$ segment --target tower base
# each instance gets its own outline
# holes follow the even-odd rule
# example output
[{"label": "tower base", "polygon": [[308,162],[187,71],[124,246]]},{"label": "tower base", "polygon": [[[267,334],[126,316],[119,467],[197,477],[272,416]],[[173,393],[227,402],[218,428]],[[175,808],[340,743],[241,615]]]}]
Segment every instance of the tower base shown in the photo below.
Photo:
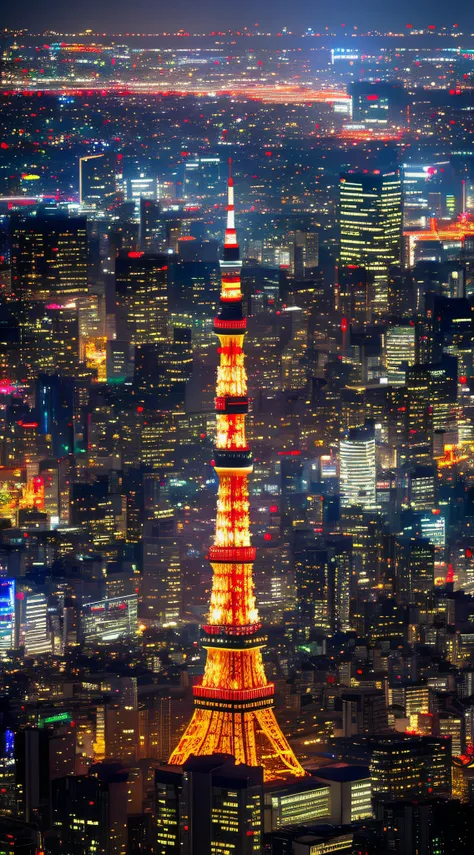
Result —
[{"label": "tower base", "polygon": [[169,764],[182,765],[192,755],[232,754],[237,763],[263,767],[265,781],[305,776],[305,771],[298,761],[277,723],[273,709],[268,708],[246,712],[225,712],[220,710],[197,708],[178,745],[169,759]]}]

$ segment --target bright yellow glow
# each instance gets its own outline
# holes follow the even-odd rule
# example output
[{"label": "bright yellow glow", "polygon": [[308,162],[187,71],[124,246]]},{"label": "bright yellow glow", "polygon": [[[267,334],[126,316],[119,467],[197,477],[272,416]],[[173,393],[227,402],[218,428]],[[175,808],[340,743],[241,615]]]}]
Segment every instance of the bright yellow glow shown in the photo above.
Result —
[{"label": "bright yellow glow", "polygon": [[247,475],[234,474],[227,474],[223,472],[220,476],[217,504],[216,531],[214,542],[215,546],[226,547],[237,547],[250,546],[249,519],[249,509]]},{"label": "bright yellow glow", "polygon": [[220,347],[220,362],[217,373],[217,380],[216,393],[217,397],[238,397],[247,395],[247,377],[244,364],[243,341],[244,335],[219,335]]},{"label": "bright yellow glow", "polygon": [[230,564],[213,563],[213,578],[209,616],[209,623],[221,626],[245,626],[258,623],[259,619],[254,594],[254,588],[252,568],[251,564]]},{"label": "bright yellow glow", "polygon": [[208,651],[205,672],[202,683],[203,687],[235,690],[259,688],[267,685],[260,648],[240,651],[216,648],[210,648]]},{"label": "bright yellow glow", "polygon": [[245,414],[231,415],[217,413],[216,418],[216,447],[226,449],[243,449],[247,448],[245,425]]},{"label": "bright yellow glow", "polygon": [[90,369],[97,370],[97,382],[106,382],[107,378],[106,365],[106,349],[107,341],[106,337],[100,336],[88,338],[85,343],[85,359],[86,367]]},{"label": "bright yellow glow", "polygon": [[221,295],[224,299],[233,300],[238,300],[242,299],[240,276],[231,276],[223,274],[222,279]]},{"label": "bright yellow glow", "polygon": [[178,745],[169,759],[169,764],[182,765],[192,754],[205,755],[220,753],[231,753],[235,758],[237,763],[245,763],[252,766],[263,765],[265,781],[285,779],[290,775],[303,778],[305,772],[293,753],[276,720],[273,710],[269,708],[263,710],[234,715],[229,712],[197,708],[194,713],[192,719]]}]

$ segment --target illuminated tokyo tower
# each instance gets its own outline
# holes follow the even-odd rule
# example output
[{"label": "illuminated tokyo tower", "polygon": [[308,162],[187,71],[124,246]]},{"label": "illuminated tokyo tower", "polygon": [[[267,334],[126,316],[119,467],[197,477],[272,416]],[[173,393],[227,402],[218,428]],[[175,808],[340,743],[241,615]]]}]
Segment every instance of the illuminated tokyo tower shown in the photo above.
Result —
[{"label": "illuminated tokyo tower", "polygon": [[195,709],[189,725],[169,760],[171,764],[182,765],[190,755],[232,754],[238,763],[263,766],[266,780],[306,775],[282,733],[274,715],[274,685],[266,681],[261,651],[266,641],[257,612],[252,572],[256,549],[250,545],[248,476],[252,471],[252,456],[247,444],[245,423],[248,410],[247,385],[243,347],[246,325],[242,310],[239,250],[235,227],[233,180],[229,161],[227,221],[224,248],[224,258],[221,263],[222,281],[219,310],[213,326],[219,340],[220,363],[217,371],[216,405],[216,444],[213,463],[219,480],[215,537],[209,555],[213,571],[213,579],[208,624],[201,628],[202,644],[208,653],[202,682],[193,688]]}]

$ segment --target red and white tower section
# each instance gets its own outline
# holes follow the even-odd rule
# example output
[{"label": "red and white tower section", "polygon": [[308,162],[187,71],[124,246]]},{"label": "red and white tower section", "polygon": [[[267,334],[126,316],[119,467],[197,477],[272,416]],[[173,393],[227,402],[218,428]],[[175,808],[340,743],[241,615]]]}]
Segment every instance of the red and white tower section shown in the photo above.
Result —
[{"label": "red and white tower section", "polygon": [[213,571],[213,579],[208,622],[201,630],[202,645],[208,651],[203,679],[193,689],[195,710],[189,725],[169,760],[171,764],[181,765],[192,755],[208,755],[216,753],[229,753],[240,763],[263,766],[266,780],[303,776],[305,773],[280,729],[274,714],[274,685],[267,682],[262,659],[262,650],[266,641],[259,618],[254,594],[253,567],[256,550],[250,543],[248,478],[252,471],[252,456],[246,440],[246,416],[248,411],[247,380],[243,347],[247,321],[243,314],[240,274],[241,264],[235,226],[233,179],[229,168],[227,219],[223,258],[221,263],[222,283],[219,308],[214,327],[219,340],[219,362],[216,393],[216,440],[214,464],[219,480],[215,536],[209,555]]}]

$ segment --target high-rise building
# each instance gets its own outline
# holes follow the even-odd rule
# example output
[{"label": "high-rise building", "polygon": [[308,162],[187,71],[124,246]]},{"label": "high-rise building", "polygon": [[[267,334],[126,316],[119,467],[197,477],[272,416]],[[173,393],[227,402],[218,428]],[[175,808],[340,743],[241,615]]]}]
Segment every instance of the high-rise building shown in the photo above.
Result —
[{"label": "high-rise building", "polygon": [[12,232],[12,292],[15,298],[26,301],[41,300],[51,303],[61,303],[88,292],[88,248],[86,219],[80,218],[72,218],[56,215],[55,216],[20,219],[14,226]]},{"label": "high-rise building", "polygon": [[158,187],[156,178],[148,177],[143,173],[138,176],[128,178],[125,183],[126,189],[126,196],[127,200],[134,203],[136,220],[139,218],[139,214],[141,199],[145,199],[156,200]]},{"label": "high-rise building", "polygon": [[314,776],[317,780],[327,784],[330,788],[331,822],[336,825],[343,825],[371,818],[373,814],[372,807],[372,787],[369,768],[361,766],[337,765],[323,767],[317,770]]},{"label": "high-rise building", "polygon": [[317,541],[312,533],[304,532],[304,536],[297,537],[294,550],[294,560],[296,591],[296,604],[299,625],[309,632],[312,628],[328,631],[332,628],[333,610],[332,596],[334,592],[334,586],[333,581],[330,577],[330,570],[334,568],[329,561],[329,555],[323,544]]},{"label": "high-rise building", "polygon": [[415,285],[413,273],[411,270],[395,265],[389,269],[388,290],[388,310],[391,315],[402,318],[409,317],[413,315],[415,308]]},{"label": "high-rise building", "polygon": [[337,298],[338,308],[348,324],[354,324],[360,327],[366,327],[371,320],[372,309],[373,274],[357,264],[338,267]]},{"label": "high-rise building", "polygon": [[181,613],[182,579],[179,543],[179,537],[176,533],[176,524],[172,507],[157,510],[157,518],[145,524],[143,538],[143,571],[141,589],[142,607],[141,614],[147,622],[164,626],[176,625],[179,621]]},{"label": "high-rise building", "polygon": [[28,822],[37,822],[41,815],[49,809],[50,779],[49,746],[48,731],[33,727],[26,727],[15,734],[14,739],[16,791],[17,801],[17,817]]},{"label": "high-rise building", "polygon": [[1,579],[0,582],[0,657],[4,656],[7,652],[15,647],[15,579]]},{"label": "high-rise building", "polygon": [[248,475],[252,472],[252,457],[246,440],[247,387],[243,347],[247,320],[243,315],[239,252],[235,228],[233,179],[229,174],[227,220],[222,267],[222,288],[218,315],[215,320],[215,331],[219,339],[220,362],[217,377],[216,402],[216,439],[214,465],[219,481],[215,538],[209,554],[213,570],[213,579],[208,624],[202,628],[202,640],[207,656],[203,681],[193,687],[195,710],[190,723],[170,759],[172,765],[182,765],[192,755],[231,753],[238,762],[254,766],[263,765],[266,780],[291,775],[299,777],[305,774],[277,723],[273,709],[274,686],[266,681],[261,652],[265,642],[253,592],[252,570],[256,551],[250,544]]},{"label": "high-rise building", "polygon": [[116,195],[116,170],[113,156],[106,154],[83,156],[79,160],[79,200],[81,205],[94,205],[98,207],[106,207],[112,203]]},{"label": "high-rise building", "polygon": [[63,376],[77,377],[79,365],[79,340],[78,313],[76,304],[67,304],[46,304],[42,323],[46,333],[44,340],[45,351],[43,358],[47,353],[47,358],[38,360],[42,371],[52,374],[56,373]]},{"label": "high-rise building", "polygon": [[81,610],[81,631],[83,639],[86,644],[90,642],[112,643],[123,638],[131,638],[136,635],[138,627],[138,610],[136,593],[123,596],[113,597],[98,601],[85,603]]},{"label": "high-rise building", "polygon": [[298,230],[295,232],[294,245],[294,274],[296,279],[304,279],[309,272],[318,266],[319,260],[319,236],[316,231],[308,232]]},{"label": "high-rise building", "polygon": [[168,260],[166,256],[132,252],[116,259],[117,340],[124,341],[134,345],[164,342],[167,336],[168,295],[167,277],[168,273]]},{"label": "high-rise building", "polygon": [[20,362],[23,372],[21,376],[35,380],[39,373],[77,376],[79,365],[79,339],[77,306],[75,301],[62,299],[58,302],[46,303],[39,300],[31,301],[20,301],[14,304],[14,311],[18,321],[20,336]]},{"label": "high-rise building", "polygon": [[304,359],[307,350],[308,332],[308,323],[303,310],[298,306],[293,305],[284,309],[284,316],[289,328],[289,339],[283,350],[281,358],[282,378],[282,389],[289,390],[303,388],[305,384],[307,371]]},{"label": "high-rise building", "polygon": [[[76,482],[72,484],[70,509],[71,515],[71,521],[74,525],[85,526],[90,530],[94,544],[96,548],[105,549],[108,545],[125,538],[126,530],[126,506],[125,499],[115,487],[109,489],[110,485],[107,477],[100,477],[92,484],[80,484]],[[95,430],[91,435],[93,447],[90,459],[99,467],[101,463],[101,441],[106,443],[107,437],[102,434],[103,427],[100,423],[96,423]],[[110,414],[110,408],[104,408],[104,412],[100,414],[105,419]]]},{"label": "high-rise building", "polygon": [[0,802],[1,814],[4,817],[16,815],[17,809],[16,774],[15,749],[15,732],[7,727],[3,727],[0,731]]},{"label": "high-rise building", "polygon": [[70,728],[71,715],[67,712],[60,712],[56,715],[38,717],[38,727],[28,726],[16,732],[10,741],[14,751],[14,760],[13,764],[16,793],[16,818],[44,827],[51,827],[51,788],[52,782],[67,775],[73,775],[75,770],[76,732]]},{"label": "high-rise building", "polygon": [[215,310],[219,299],[220,271],[217,262],[189,262],[175,261],[170,265],[169,276],[172,305],[171,309],[179,316],[185,314],[191,318],[193,325],[197,330],[204,325],[209,341],[211,340],[212,324],[212,314]]},{"label": "high-rise building", "polygon": [[138,402],[143,403],[156,400],[156,393],[163,394],[172,393],[179,394],[184,398],[186,383],[191,377],[193,365],[193,356],[191,336],[191,330],[185,327],[174,327],[172,333],[172,340],[162,343],[137,345],[135,350],[134,387]]},{"label": "high-rise building", "polygon": [[370,688],[350,689],[342,694],[342,717],[343,735],[348,737],[360,734],[382,734],[388,731],[387,707],[384,694],[381,690]]},{"label": "high-rise building", "polygon": [[139,726],[139,713],[137,709],[129,706],[117,705],[107,705],[105,712],[105,753],[108,758],[133,763],[139,758],[140,731]]},{"label": "high-rise building", "polygon": [[385,333],[385,364],[388,383],[392,385],[398,385],[402,386],[405,384],[407,367],[415,364],[417,355],[417,351],[416,330],[414,322],[410,324],[389,326]]},{"label": "high-rise building", "polygon": [[409,478],[409,504],[413,511],[429,511],[435,507],[436,491],[436,474],[435,467],[431,466],[416,466],[410,471]]},{"label": "high-rise building", "polygon": [[356,265],[363,267],[373,275],[375,296],[372,309],[375,314],[382,314],[387,311],[388,301],[388,281],[390,265],[400,264],[402,244],[402,194],[400,177],[396,172],[384,174],[347,173],[340,177],[339,217],[340,233],[340,262],[342,266]]},{"label": "high-rise building", "polygon": [[361,427],[349,428],[340,442],[340,494],[342,507],[359,506],[366,510],[374,509],[376,505],[376,470],[374,429],[370,424]]},{"label": "high-rise building", "polygon": [[394,855],[431,855],[435,852],[446,854],[455,851],[462,853],[468,853],[471,846],[472,836],[474,831],[471,805],[463,804],[456,799],[450,800],[430,797],[401,800],[380,796],[375,801],[375,813],[383,834],[381,841],[384,852],[390,852]]},{"label": "high-rise building", "polygon": [[266,833],[287,826],[307,825],[330,820],[332,808],[330,786],[315,781],[314,776],[296,782],[294,781],[286,784],[277,783],[265,786],[264,797],[265,805],[264,828]]},{"label": "high-rise building", "polygon": [[413,538],[407,539],[399,538],[395,545],[395,585],[397,597],[401,602],[418,602],[422,598],[434,587],[434,570],[435,552],[434,545],[427,540],[420,538]]},{"label": "high-rise building", "polygon": [[20,643],[24,645],[25,657],[32,657],[51,652],[51,635],[48,623],[48,602],[46,596],[41,593],[35,594],[27,592],[21,602],[20,635]]},{"label": "high-rise building", "polygon": [[431,463],[436,432],[441,431],[442,444],[457,444],[457,358],[446,354],[439,363],[414,364],[407,369],[406,380],[407,397],[406,406],[408,455],[411,463],[426,465]]},{"label": "high-rise building", "polygon": [[387,792],[392,798],[401,799],[408,797],[422,797],[432,793],[436,795],[451,795],[451,747],[449,739],[428,737],[398,737],[392,736],[385,739],[373,738],[370,767],[374,794]]},{"label": "high-rise building", "polygon": [[219,188],[220,170],[220,157],[203,156],[195,159],[187,158],[184,163],[184,186],[180,194],[187,200],[193,200],[210,197],[215,200]]},{"label": "high-rise building", "polygon": [[215,754],[211,756],[190,757],[182,768],[166,766],[156,770],[156,795],[157,855],[178,855],[186,844],[188,855],[200,855],[204,853],[232,852],[236,855],[262,855],[263,778],[261,769],[242,764],[237,765],[234,758],[227,755]]},{"label": "high-rise building", "polygon": [[59,846],[57,851],[82,853],[93,852],[99,855],[124,855],[127,851],[127,822],[129,785],[128,781],[129,773],[116,764],[97,764],[89,770],[89,775],[71,776],[63,777],[53,782],[52,793],[52,807],[53,827],[57,830]]},{"label": "high-rise building", "polygon": [[142,250],[150,252],[159,252],[165,250],[166,240],[166,233],[165,222],[161,214],[161,207],[159,203],[151,199],[140,198],[140,246]]},{"label": "high-rise building", "polygon": [[141,429],[141,438],[140,453],[143,464],[155,470],[164,472],[173,469],[175,464],[177,444],[177,429],[172,412],[168,411],[158,412],[148,415]]},{"label": "high-rise building", "polygon": [[394,125],[402,128],[406,123],[407,111],[407,94],[402,84],[398,81],[380,81],[376,82],[358,81],[351,84],[350,91],[352,102],[352,118],[354,122],[361,122],[367,125]]}]

